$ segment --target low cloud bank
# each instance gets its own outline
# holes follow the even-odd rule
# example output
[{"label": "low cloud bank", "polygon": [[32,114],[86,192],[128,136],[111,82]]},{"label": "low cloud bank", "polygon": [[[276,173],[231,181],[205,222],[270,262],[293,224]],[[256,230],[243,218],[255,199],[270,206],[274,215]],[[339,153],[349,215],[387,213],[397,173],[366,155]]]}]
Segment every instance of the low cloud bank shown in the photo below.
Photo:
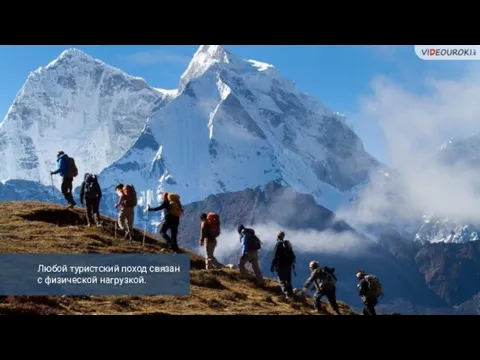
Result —
[{"label": "low cloud bank", "polygon": [[[263,243],[262,249],[259,254],[261,259],[273,250],[276,240],[276,233],[280,229],[286,232],[286,238],[290,240],[297,254],[312,254],[313,258],[317,254],[339,255],[346,256],[356,256],[365,251],[366,239],[361,238],[352,232],[336,233],[329,231],[320,232],[316,231],[296,231],[282,228],[274,223],[266,225],[252,226],[258,236]],[[218,239],[218,245],[215,253],[218,260],[223,262],[236,264],[241,254],[241,246],[238,233],[235,231],[224,231]],[[196,249],[203,255],[204,249]]]},{"label": "low cloud bank", "polygon": [[[372,181],[364,190],[353,208],[342,210],[338,215],[353,224],[386,223],[391,221],[404,222],[419,221],[425,212],[458,221],[480,223],[480,213],[477,208],[480,201],[480,173],[477,166],[464,160],[469,157],[480,159],[480,147],[476,147],[477,141],[463,142],[460,146],[448,141],[455,137],[472,136],[480,131],[480,73],[477,68],[470,68],[463,75],[454,79],[426,79],[424,84],[427,91],[421,93],[404,88],[387,78],[378,78],[373,83],[373,94],[365,99],[360,121],[375,121],[380,127],[386,142],[390,167],[398,173],[391,172],[388,177],[381,173],[374,174]],[[452,157],[459,161],[451,161]]]}]

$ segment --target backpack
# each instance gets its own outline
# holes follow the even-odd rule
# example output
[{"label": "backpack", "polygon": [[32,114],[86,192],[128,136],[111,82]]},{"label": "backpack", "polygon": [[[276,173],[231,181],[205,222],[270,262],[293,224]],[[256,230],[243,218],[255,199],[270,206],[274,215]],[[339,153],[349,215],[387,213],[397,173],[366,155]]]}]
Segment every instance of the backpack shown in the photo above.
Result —
[{"label": "backpack", "polygon": [[289,240],[285,240],[281,242],[284,250],[283,255],[284,253],[284,260],[289,263],[292,264],[294,264],[296,260],[296,257],[294,253],[293,248]]},{"label": "backpack", "polygon": [[168,195],[168,199],[170,206],[169,213],[177,217],[178,217],[182,216],[184,212],[183,207],[180,201],[180,197],[178,194],[170,193]]},{"label": "backpack", "polygon": [[219,215],[215,213],[209,213],[207,216],[207,220],[208,228],[210,236],[215,237],[215,238],[219,236],[221,232],[220,227],[220,222]]},{"label": "backpack", "polygon": [[326,282],[335,285],[337,281],[337,278],[334,273],[335,273],[335,268],[331,268],[326,266],[323,267],[324,281]]},{"label": "backpack", "polygon": [[70,157],[67,158],[68,169],[66,173],[70,176],[75,177],[78,175],[78,170],[76,166],[74,158]]},{"label": "backpack", "polygon": [[99,190],[98,192],[99,186],[98,179],[96,175],[90,175],[85,180],[84,197],[90,199],[97,198],[99,194]]},{"label": "backpack", "polygon": [[137,206],[137,196],[136,191],[133,185],[125,185],[123,189],[123,192],[126,197],[125,204],[126,207],[133,207]]},{"label": "backpack", "polygon": [[377,298],[378,298],[384,295],[383,294],[382,286],[377,276],[372,275],[368,275],[364,277],[367,282],[370,290],[368,295]]},{"label": "backpack", "polygon": [[244,233],[246,243],[247,247],[247,251],[253,251],[260,250],[261,248],[261,242],[259,238],[255,235],[255,233],[253,229],[246,229]]}]

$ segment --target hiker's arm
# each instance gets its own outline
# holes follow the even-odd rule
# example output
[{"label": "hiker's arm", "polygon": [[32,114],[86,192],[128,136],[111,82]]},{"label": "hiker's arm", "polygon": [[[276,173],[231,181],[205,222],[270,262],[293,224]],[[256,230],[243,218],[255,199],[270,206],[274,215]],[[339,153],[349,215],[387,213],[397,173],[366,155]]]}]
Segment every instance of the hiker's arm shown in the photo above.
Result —
[{"label": "hiker's arm", "polygon": [[125,199],[126,198],[124,194],[123,193],[121,197],[119,197],[119,199],[116,205],[114,206],[116,207],[120,206]]},{"label": "hiker's arm", "polygon": [[359,294],[360,296],[364,296],[368,293],[369,289],[369,288],[368,284],[366,280],[361,280],[358,287],[359,289]]},{"label": "hiker's arm", "polygon": [[98,192],[98,199],[101,199],[103,194],[102,195],[102,191],[100,186],[97,182],[96,184]]},{"label": "hiker's arm", "polygon": [[276,268],[275,267],[277,266],[278,262],[278,252],[279,246],[278,241],[275,245],[273,252],[271,267],[271,270]]},{"label": "hiker's arm", "polygon": [[85,182],[86,181],[82,182],[80,192],[80,201],[82,205],[83,203],[84,194],[85,186]]},{"label": "hiker's arm", "polygon": [[241,238],[242,250],[242,256],[246,254],[247,252],[247,238],[244,234]]},{"label": "hiker's arm", "polygon": [[50,174],[54,175],[60,173],[60,172],[65,173],[66,167],[66,158],[64,155],[59,161],[58,168]]},{"label": "hiker's arm", "polygon": [[159,211],[167,208],[168,202],[169,201],[164,200],[160,206],[154,208],[150,208],[149,211]]},{"label": "hiker's arm", "polygon": [[205,225],[205,222],[202,222],[201,225],[200,238],[200,242],[203,243],[207,237],[207,229]]},{"label": "hiker's arm", "polygon": [[312,284],[316,279],[318,275],[318,272],[314,270],[303,286],[304,290],[308,290]]}]

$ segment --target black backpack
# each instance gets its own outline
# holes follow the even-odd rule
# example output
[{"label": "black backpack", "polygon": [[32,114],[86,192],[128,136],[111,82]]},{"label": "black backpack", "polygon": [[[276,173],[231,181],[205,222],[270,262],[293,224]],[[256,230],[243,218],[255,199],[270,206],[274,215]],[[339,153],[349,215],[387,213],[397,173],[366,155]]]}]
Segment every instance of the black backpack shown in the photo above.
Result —
[{"label": "black backpack", "polygon": [[68,169],[67,173],[69,177],[70,176],[74,177],[78,176],[78,170],[76,166],[74,158],[70,157],[67,158],[68,165]]},{"label": "black backpack", "polygon": [[84,197],[89,199],[93,199],[98,197],[99,195],[99,187],[98,179],[96,175],[89,175],[85,180],[85,184]]},{"label": "black backpack", "polygon": [[282,240],[283,252],[283,256],[285,261],[290,264],[295,264],[296,258],[293,248],[289,240],[284,240],[283,242]]},{"label": "black backpack", "polygon": [[325,277],[325,280],[334,284],[336,283],[337,279],[337,278],[334,273],[335,273],[335,268],[331,268],[326,266],[324,266],[322,270]]},{"label": "black backpack", "polygon": [[261,243],[260,239],[256,236],[254,230],[252,229],[246,229],[245,232],[245,238],[247,246],[247,250],[250,251],[260,250],[261,248]]}]

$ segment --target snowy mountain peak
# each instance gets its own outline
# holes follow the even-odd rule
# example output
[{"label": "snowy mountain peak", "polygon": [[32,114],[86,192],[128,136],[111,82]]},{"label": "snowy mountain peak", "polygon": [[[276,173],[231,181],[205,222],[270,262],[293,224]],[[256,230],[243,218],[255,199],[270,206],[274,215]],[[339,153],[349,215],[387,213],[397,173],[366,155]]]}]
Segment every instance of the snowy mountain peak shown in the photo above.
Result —
[{"label": "snowy mountain peak", "polygon": [[95,59],[83,51],[76,48],[72,48],[65,50],[61,53],[57,59],[74,58],[90,60],[95,60]]},{"label": "snowy mountain peak", "polygon": [[206,57],[207,57],[211,59],[215,59],[219,61],[229,62],[229,58],[233,55],[231,53],[226,50],[223,46],[219,45],[201,45],[197,51],[194,55],[193,60],[199,59],[197,58],[201,56]]},{"label": "snowy mountain peak", "polygon": [[189,82],[198,78],[204,74],[209,68],[218,64],[229,64],[235,67],[244,67],[246,62],[232,54],[220,45],[201,45],[194,55],[187,68],[180,78],[179,91],[182,91]]},{"label": "snowy mountain peak", "polygon": [[78,49],[74,48],[69,48],[71,49],[64,50],[57,58],[52,61],[47,65],[43,67],[38,68],[34,73],[38,73],[46,70],[60,66],[67,66],[78,65],[84,63],[90,63],[105,64],[99,60],[94,58],[82,51]]}]

